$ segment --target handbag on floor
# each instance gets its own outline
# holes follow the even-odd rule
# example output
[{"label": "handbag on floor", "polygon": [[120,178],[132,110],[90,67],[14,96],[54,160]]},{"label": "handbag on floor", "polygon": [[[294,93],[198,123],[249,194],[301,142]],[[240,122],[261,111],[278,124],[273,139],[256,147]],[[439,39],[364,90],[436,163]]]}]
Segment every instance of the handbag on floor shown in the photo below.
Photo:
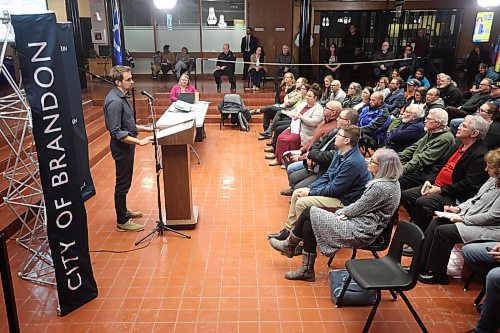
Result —
[{"label": "handbag on floor", "polygon": [[[374,305],[376,298],[376,290],[364,290],[352,279],[342,301],[342,305],[350,306],[361,306]],[[342,291],[344,284],[347,279],[349,275],[348,271],[345,269],[337,269],[329,271],[329,280],[331,297],[334,303],[337,304],[337,301]]]}]

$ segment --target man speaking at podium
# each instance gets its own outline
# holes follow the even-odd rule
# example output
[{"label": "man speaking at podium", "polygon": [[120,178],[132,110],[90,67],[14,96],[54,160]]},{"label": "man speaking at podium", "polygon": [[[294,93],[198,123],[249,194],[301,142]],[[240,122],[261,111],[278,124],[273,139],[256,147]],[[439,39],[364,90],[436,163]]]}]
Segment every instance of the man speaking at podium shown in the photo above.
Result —
[{"label": "man speaking at podium", "polygon": [[110,133],[111,138],[110,143],[110,148],[112,156],[115,161],[116,175],[116,181],[114,197],[115,207],[117,218],[117,231],[126,232],[136,232],[144,230],[144,226],[133,222],[133,218],[141,217],[143,213],[127,210],[126,197],[131,185],[133,170],[135,145],[143,146],[152,142],[153,137],[149,136],[143,139],[137,139],[138,131],[147,132],[153,132],[152,126],[135,125],[134,112],[128,101],[128,93],[133,85],[131,67],[117,65],[112,68],[109,75],[116,86],[106,95],[103,106],[106,126]]}]

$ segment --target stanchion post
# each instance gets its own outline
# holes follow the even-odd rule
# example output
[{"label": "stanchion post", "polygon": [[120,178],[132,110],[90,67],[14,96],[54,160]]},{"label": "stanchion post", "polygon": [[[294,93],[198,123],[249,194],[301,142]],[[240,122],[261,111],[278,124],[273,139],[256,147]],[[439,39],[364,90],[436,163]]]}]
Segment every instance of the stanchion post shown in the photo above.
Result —
[{"label": "stanchion post", "polygon": [[8,256],[6,242],[4,234],[0,234],[0,273],[1,277],[5,303],[9,327],[9,331],[17,333],[20,332],[15,300],[14,292],[13,288]]}]

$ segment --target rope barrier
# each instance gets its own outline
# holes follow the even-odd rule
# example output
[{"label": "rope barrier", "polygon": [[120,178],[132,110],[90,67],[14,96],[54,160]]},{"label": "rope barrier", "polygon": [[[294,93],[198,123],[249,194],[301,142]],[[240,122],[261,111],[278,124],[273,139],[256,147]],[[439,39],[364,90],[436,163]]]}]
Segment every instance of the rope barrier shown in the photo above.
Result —
[{"label": "rope barrier", "polygon": [[[390,59],[374,61],[352,62],[339,62],[326,64],[324,63],[312,63],[308,64],[292,63],[293,64],[285,63],[263,62],[259,65],[280,66],[284,66],[288,67],[293,66],[322,66],[327,65],[331,66],[342,65],[354,65],[369,64],[373,64],[398,61],[411,60],[411,58],[398,58],[394,59]],[[221,60],[214,58],[197,58],[203,61],[209,61],[214,62],[221,61],[226,63],[245,64],[256,64],[252,62],[239,61]],[[422,57],[417,57],[415,58],[419,59]]]}]

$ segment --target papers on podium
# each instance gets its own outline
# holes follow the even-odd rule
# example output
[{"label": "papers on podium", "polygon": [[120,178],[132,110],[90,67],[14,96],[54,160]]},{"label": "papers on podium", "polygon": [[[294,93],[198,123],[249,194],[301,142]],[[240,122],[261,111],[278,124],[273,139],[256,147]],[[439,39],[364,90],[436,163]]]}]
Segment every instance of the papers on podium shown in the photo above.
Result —
[{"label": "papers on podium", "polygon": [[183,131],[193,127],[195,125],[194,121],[194,117],[189,118],[191,119],[184,120],[186,121],[180,123],[174,124],[166,128],[162,129],[157,132],[157,139],[160,139]]}]

